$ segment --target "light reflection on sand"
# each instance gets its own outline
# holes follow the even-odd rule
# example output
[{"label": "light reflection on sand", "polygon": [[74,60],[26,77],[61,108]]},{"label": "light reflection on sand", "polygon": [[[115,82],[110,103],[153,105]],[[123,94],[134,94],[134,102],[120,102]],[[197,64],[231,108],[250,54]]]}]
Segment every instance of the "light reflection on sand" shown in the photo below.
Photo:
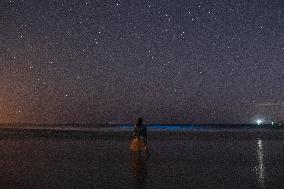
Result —
[{"label": "light reflection on sand", "polygon": [[256,173],[258,176],[258,182],[260,186],[260,188],[265,188],[265,167],[264,162],[263,145],[263,141],[260,139],[258,139],[257,142],[257,150],[258,166],[256,168]]}]

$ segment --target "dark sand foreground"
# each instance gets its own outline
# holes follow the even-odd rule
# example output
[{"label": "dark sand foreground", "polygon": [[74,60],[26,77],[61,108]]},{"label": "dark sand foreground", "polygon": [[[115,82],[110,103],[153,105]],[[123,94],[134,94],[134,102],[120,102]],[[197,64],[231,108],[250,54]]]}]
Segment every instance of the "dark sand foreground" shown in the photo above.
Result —
[{"label": "dark sand foreground", "polygon": [[284,188],[284,131],[258,132],[245,133],[241,132],[217,132],[213,133],[207,132],[179,133],[151,133],[149,138],[151,154],[150,158],[146,160],[131,157],[128,147],[130,132],[98,132],[60,131],[9,129],[0,129],[0,188],[92,188],[156,188],[160,189],[171,188],[256,188]]}]

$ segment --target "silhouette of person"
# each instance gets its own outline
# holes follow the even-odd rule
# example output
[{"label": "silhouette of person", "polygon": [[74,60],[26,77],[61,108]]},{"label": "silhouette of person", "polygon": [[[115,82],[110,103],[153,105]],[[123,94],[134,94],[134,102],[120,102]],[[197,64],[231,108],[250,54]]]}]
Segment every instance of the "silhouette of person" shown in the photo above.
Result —
[{"label": "silhouette of person", "polygon": [[[132,150],[132,156],[131,160],[135,182],[136,188],[141,189],[145,188],[146,181],[147,175],[147,160],[149,156],[148,140],[147,129],[145,125],[143,125],[143,120],[142,118],[138,118],[137,124],[134,126],[134,130],[132,136],[132,140],[130,146],[131,152]],[[140,153],[143,151],[146,153],[146,157]]]},{"label": "silhouette of person", "polygon": [[133,136],[132,134],[132,139],[131,143],[130,148],[132,151],[133,152],[138,152],[140,154],[142,150],[143,151],[145,152],[148,157],[149,155],[148,140],[147,129],[145,125],[143,125],[143,119],[141,118],[139,118],[136,125],[134,127]]}]

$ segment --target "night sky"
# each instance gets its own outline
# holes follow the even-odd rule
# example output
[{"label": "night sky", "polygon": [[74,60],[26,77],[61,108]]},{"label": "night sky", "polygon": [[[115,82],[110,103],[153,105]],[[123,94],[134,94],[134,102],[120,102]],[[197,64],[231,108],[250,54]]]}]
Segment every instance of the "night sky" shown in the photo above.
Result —
[{"label": "night sky", "polygon": [[208,1],[186,0],[155,0],[151,1],[133,0],[108,1],[104,0],[0,0],[0,122],[51,123],[133,123],[139,116],[143,117],[146,123],[248,123],[260,118],[269,121],[284,120],[284,0],[224,0]]}]

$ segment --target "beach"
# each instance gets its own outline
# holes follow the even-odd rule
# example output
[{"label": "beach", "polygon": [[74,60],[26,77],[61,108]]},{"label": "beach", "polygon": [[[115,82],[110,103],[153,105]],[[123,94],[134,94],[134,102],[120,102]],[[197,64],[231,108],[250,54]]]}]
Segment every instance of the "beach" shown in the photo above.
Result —
[{"label": "beach", "polygon": [[0,166],[0,188],[162,188],[266,188],[284,188],[284,132],[275,130],[268,131],[232,132],[227,131],[214,132],[210,131],[194,132],[149,132],[149,144],[151,156],[147,159],[143,158],[133,158],[129,150],[129,143],[130,131],[95,131],[65,130],[25,129],[1,128],[0,133],[0,147],[1,151]]}]

